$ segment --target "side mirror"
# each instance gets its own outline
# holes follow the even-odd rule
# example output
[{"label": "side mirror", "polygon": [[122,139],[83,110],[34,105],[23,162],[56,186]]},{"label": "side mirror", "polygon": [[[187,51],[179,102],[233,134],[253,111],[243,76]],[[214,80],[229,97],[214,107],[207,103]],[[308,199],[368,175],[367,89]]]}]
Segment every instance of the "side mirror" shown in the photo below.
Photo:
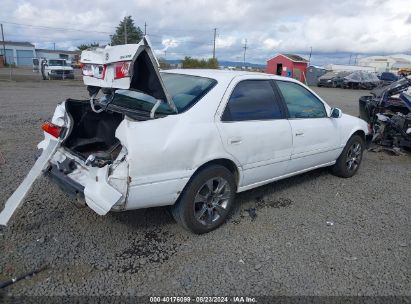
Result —
[{"label": "side mirror", "polygon": [[333,118],[341,118],[342,114],[342,111],[338,108],[333,108],[331,109],[331,113],[330,117]]}]

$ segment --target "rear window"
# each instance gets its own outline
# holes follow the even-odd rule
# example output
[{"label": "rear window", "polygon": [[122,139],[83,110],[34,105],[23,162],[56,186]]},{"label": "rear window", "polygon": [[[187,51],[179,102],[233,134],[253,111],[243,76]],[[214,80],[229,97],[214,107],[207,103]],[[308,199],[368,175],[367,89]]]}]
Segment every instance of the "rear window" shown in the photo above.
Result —
[{"label": "rear window", "polygon": [[195,104],[199,100],[216,85],[217,81],[214,79],[190,75],[177,74],[171,73],[167,73],[163,72],[161,75],[165,86],[173,101],[177,108],[179,113],[185,111]]},{"label": "rear window", "polygon": [[[160,73],[167,91],[170,95],[179,113],[184,112],[193,105],[207,93],[217,82],[216,80],[202,77],[188,75],[165,73]],[[117,90],[111,103],[113,105],[135,111],[150,112],[155,105],[157,100],[153,97],[138,91],[130,90]],[[162,102],[156,110],[155,113],[164,115],[175,114],[166,102]]]}]

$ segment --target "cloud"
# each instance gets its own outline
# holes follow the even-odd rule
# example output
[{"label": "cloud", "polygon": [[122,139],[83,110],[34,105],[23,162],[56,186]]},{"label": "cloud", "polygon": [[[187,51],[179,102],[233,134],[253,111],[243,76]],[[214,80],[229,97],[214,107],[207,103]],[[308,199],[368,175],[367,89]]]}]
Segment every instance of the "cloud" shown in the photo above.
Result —
[{"label": "cloud", "polygon": [[270,38],[268,38],[263,41],[263,46],[265,50],[269,50],[270,51],[280,47],[282,41],[281,40],[277,40]]},{"label": "cloud", "polygon": [[233,46],[233,45],[237,43],[237,38],[233,36],[228,36],[230,37],[220,37],[216,38],[216,47],[219,48],[229,48]]},{"label": "cloud", "polygon": [[178,45],[178,44],[177,40],[173,39],[164,39],[162,40],[162,44],[167,50],[170,47],[177,47]]},{"label": "cloud", "polygon": [[[308,54],[312,46],[313,59],[344,60],[352,54],[411,53],[411,16],[408,11],[399,9],[409,6],[409,0],[343,0],[339,1],[319,0],[314,1],[298,0],[274,1],[256,0],[252,1],[242,0],[199,0],[195,1],[177,0],[160,0],[155,2],[151,0],[125,1],[100,0],[96,2],[77,0],[52,5],[49,0],[2,0],[0,19],[4,25],[6,40],[30,41],[41,47],[52,48],[55,42],[57,48],[72,49],[83,43],[98,42],[105,44],[109,42],[109,35],[113,33],[119,22],[125,15],[132,15],[136,25],[144,29],[144,23],[147,22],[147,31],[158,54],[167,51],[167,58],[181,58],[185,56],[200,57],[211,57],[214,33],[213,28],[217,28],[216,52],[219,59],[242,60],[243,52],[243,41],[247,39],[246,61],[262,62],[279,52],[289,52],[301,54]],[[339,57],[329,57],[323,54],[344,54],[345,58]],[[28,27],[10,24],[5,21],[36,26]],[[48,29],[37,26],[53,27],[61,29]]]}]

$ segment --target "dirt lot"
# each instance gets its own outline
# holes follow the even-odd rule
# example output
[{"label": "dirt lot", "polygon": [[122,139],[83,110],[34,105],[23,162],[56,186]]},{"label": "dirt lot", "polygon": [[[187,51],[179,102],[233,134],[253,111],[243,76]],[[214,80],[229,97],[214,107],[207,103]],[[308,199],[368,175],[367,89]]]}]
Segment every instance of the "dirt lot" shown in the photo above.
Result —
[{"label": "dirt lot", "polygon": [[[101,218],[89,209],[77,209],[69,198],[43,177],[38,181],[23,206],[14,217],[7,228],[0,230],[0,281],[33,270],[47,264],[49,268],[31,279],[24,280],[6,288],[2,292],[13,295],[258,295],[410,295],[410,188],[411,156],[392,156],[367,152],[358,174],[350,179],[341,179],[329,174],[327,169],[318,170],[237,195],[237,209],[230,220],[218,230],[202,236],[192,235],[178,226],[164,208],[158,208],[110,214]],[[57,102],[69,97],[87,97],[86,89],[77,81],[0,82],[0,207],[21,181],[33,164],[36,145],[43,137],[39,127],[42,121],[50,117]],[[336,89],[315,88],[330,104],[341,108],[346,112],[357,116],[357,98],[368,92]],[[256,208],[257,216],[253,221],[245,209]]]}]

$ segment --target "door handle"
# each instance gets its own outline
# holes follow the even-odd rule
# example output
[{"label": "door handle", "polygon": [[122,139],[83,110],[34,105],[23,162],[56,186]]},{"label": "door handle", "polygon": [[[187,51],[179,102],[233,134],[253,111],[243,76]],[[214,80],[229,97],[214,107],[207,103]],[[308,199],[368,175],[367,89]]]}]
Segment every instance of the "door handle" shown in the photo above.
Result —
[{"label": "door handle", "polygon": [[304,134],[305,133],[301,130],[297,130],[295,134],[297,136],[303,136]]},{"label": "door handle", "polygon": [[238,137],[234,138],[229,138],[228,142],[230,143],[228,144],[240,144],[242,141],[242,139]]}]

